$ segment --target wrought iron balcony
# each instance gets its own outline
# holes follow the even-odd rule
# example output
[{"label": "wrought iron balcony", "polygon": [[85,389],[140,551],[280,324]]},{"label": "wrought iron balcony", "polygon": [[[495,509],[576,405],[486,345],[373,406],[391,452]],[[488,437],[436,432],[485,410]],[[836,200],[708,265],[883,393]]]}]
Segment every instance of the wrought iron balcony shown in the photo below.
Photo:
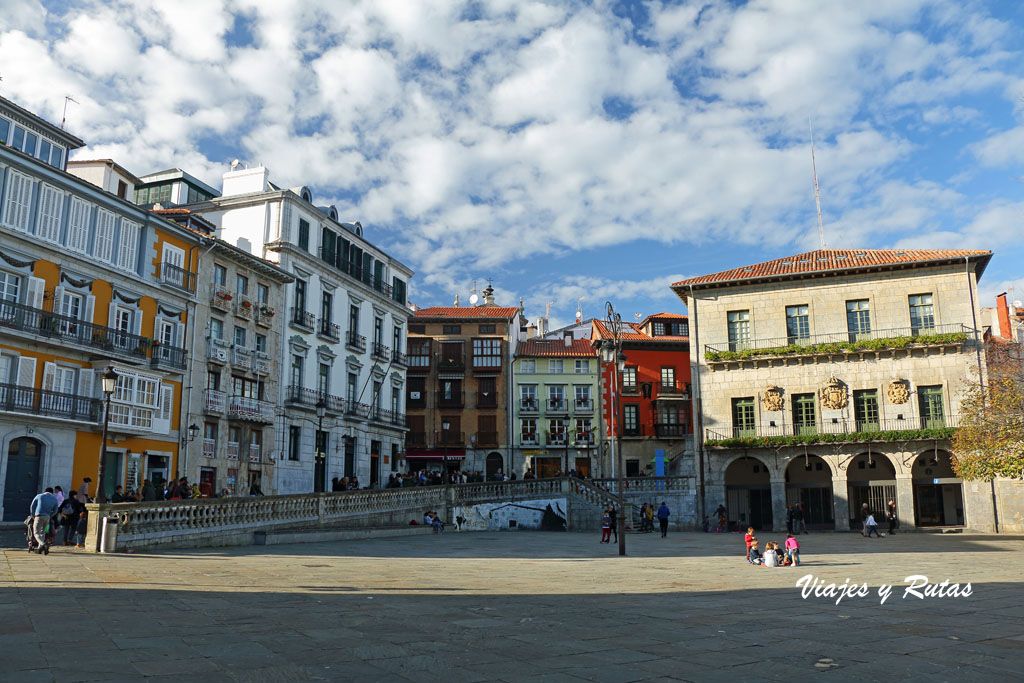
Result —
[{"label": "wrought iron balcony", "polygon": [[215,413],[224,413],[226,406],[226,394],[222,391],[208,388],[204,390],[204,411]]},{"label": "wrought iron balcony", "polygon": [[179,266],[161,261],[156,267],[155,277],[160,282],[191,293],[196,292],[196,275]]},{"label": "wrought iron balcony", "polygon": [[380,343],[374,342],[372,346],[371,354],[373,357],[383,361],[388,361],[390,358],[390,348]]},{"label": "wrought iron balcony", "polygon": [[340,341],[340,326],[324,318],[320,318],[319,322],[318,333],[321,336],[336,341]]},{"label": "wrought iron balcony", "polygon": [[102,350],[108,353],[128,356],[134,358],[146,358],[153,339],[82,321],[72,317],[62,315],[13,302],[2,301],[0,305],[0,330],[14,330],[28,332],[59,341]]},{"label": "wrought iron balcony", "polygon": [[548,398],[546,405],[546,413],[564,413],[568,411],[567,404],[564,398]]},{"label": "wrought iron balcony", "polygon": [[204,438],[202,445],[202,455],[208,458],[212,458],[216,456],[216,439]]},{"label": "wrought iron balcony", "polygon": [[479,431],[476,436],[476,444],[479,446],[498,446],[498,433],[495,431]]},{"label": "wrought iron balcony", "polygon": [[229,418],[239,419],[249,421],[267,423],[273,422],[274,415],[273,404],[267,401],[241,396],[230,396],[227,413]]},{"label": "wrought iron balcony", "polygon": [[668,437],[675,438],[685,437],[687,434],[687,424],[671,423],[654,423],[655,436],[664,438]]},{"label": "wrought iron balcony", "polygon": [[447,395],[441,391],[437,391],[437,405],[444,407],[460,407],[464,406],[464,392],[453,392]]},{"label": "wrought iron balcony", "polygon": [[538,445],[538,441],[536,433],[522,433],[521,438],[521,446],[534,446]]},{"label": "wrought iron balcony", "polygon": [[405,441],[406,445],[412,447],[427,447],[426,432],[409,432],[406,434]]},{"label": "wrought iron balcony", "polygon": [[329,412],[340,414],[347,412],[347,401],[342,397],[329,394],[295,385],[289,385],[286,390],[285,400],[290,403],[303,405],[314,409],[321,400],[325,405],[325,409]]},{"label": "wrought iron balcony", "polygon": [[446,446],[463,445],[465,444],[464,432],[442,431],[438,433],[438,445]]},{"label": "wrought iron balcony", "polygon": [[526,414],[539,412],[538,401],[536,398],[520,398],[520,412]]},{"label": "wrought iron balcony", "polygon": [[314,331],[315,321],[315,317],[312,313],[293,307],[291,310],[290,324],[293,326],[309,332]]},{"label": "wrought iron balcony", "polygon": [[594,408],[592,399],[586,398],[587,399],[577,398],[574,403],[575,413],[592,413]]},{"label": "wrought iron balcony", "polygon": [[152,348],[151,366],[157,368],[170,368],[182,370],[186,368],[186,357],[187,353],[185,349],[163,344],[154,344]]},{"label": "wrought iron balcony", "polygon": [[367,342],[366,337],[350,331],[346,335],[346,345],[349,347],[361,352],[365,351]]},{"label": "wrought iron balcony", "polygon": [[477,392],[476,404],[477,408],[497,408],[497,396],[495,392]]},{"label": "wrought iron balcony", "polygon": [[461,355],[441,356],[438,361],[438,371],[461,371],[465,369],[465,358]]},{"label": "wrought iron balcony", "polygon": [[562,431],[548,431],[546,434],[546,446],[565,446],[567,441],[566,432]]},{"label": "wrought iron balcony", "polygon": [[99,421],[102,411],[100,399],[67,394],[8,384],[0,384],[0,410],[5,412],[95,423]]}]

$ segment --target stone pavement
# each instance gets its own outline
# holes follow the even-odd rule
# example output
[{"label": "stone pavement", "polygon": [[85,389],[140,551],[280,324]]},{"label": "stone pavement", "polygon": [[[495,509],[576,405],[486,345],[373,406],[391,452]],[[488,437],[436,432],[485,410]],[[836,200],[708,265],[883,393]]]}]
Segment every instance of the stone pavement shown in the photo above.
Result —
[{"label": "stone pavement", "polygon": [[[149,677],[194,681],[580,681],[934,680],[983,681],[1024,677],[1024,540],[1020,537],[914,534],[867,540],[852,532],[803,535],[804,565],[798,568],[757,568],[744,563],[742,538],[735,534],[629,535],[629,557],[618,558],[616,545],[598,545],[598,534],[505,532],[449,534],[315,544],[98,555],[58,547],[46,558],[24,552],[19,534],[0,537],[13,547],[0,553],[0,681],[142,680]],[[972,584],[973,595],[965,598],[903,598],[904,577],[914,574]],[[868,582],[871,595],[843,600],[801,596],[795,582],[807,573],[829,582]],[[881,606],[875,587],[895,583],[891,597]]]}]

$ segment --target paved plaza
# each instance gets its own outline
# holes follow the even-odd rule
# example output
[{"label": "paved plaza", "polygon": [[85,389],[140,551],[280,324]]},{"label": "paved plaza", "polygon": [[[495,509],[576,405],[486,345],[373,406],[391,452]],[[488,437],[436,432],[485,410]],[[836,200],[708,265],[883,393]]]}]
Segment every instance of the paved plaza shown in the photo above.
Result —
[{"label": "paved plaza", "polygon": [[[58,547],[47,557],[27,554],[14,534],[6,534],[0,577],[0,681],[138,680],[148,678],[196,681],[577,681],[938,680],[965,681],[1020,680],[1024,673],[1024,538],[919,533],[867,540],[852,532],[801,535],[805,561],[800,568],[757,568],[744,563],[742,538],[735,534],[629,535],[629,557],[618,558],[616,545],[599,545],[598,534],[507,532],[447,534],[317,544],[98,555]],[[973,586],[970,597],[903,598],[905,576],[917,574]],[[807,573],[827,582],[867,582],[871,594],[842,600],[802,596],[796,580]],[[885,605],[879,603],[878,584],[895,584]]]}]

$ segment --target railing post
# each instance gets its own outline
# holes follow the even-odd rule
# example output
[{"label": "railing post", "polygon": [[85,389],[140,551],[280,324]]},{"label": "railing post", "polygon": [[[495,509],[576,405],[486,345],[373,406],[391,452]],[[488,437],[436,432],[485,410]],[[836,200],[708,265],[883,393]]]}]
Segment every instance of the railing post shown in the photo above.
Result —
[{"label": "railing post", "polygon": [[326,512],[326,493],[318,493],[317,499],[318,524],[322,526],[325,522]]}]

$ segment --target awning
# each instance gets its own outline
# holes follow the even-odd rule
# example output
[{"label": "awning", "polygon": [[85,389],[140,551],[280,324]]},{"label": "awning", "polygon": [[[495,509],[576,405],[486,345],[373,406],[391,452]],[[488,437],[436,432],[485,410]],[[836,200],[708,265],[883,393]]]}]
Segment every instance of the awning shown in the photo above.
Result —
[{"label": "awning", "polygon": [[440,449],[407,449],[404,456],[405,460],[420,461],[460,461],[465,459],[465,449],[447,449],[447,451]]}]

